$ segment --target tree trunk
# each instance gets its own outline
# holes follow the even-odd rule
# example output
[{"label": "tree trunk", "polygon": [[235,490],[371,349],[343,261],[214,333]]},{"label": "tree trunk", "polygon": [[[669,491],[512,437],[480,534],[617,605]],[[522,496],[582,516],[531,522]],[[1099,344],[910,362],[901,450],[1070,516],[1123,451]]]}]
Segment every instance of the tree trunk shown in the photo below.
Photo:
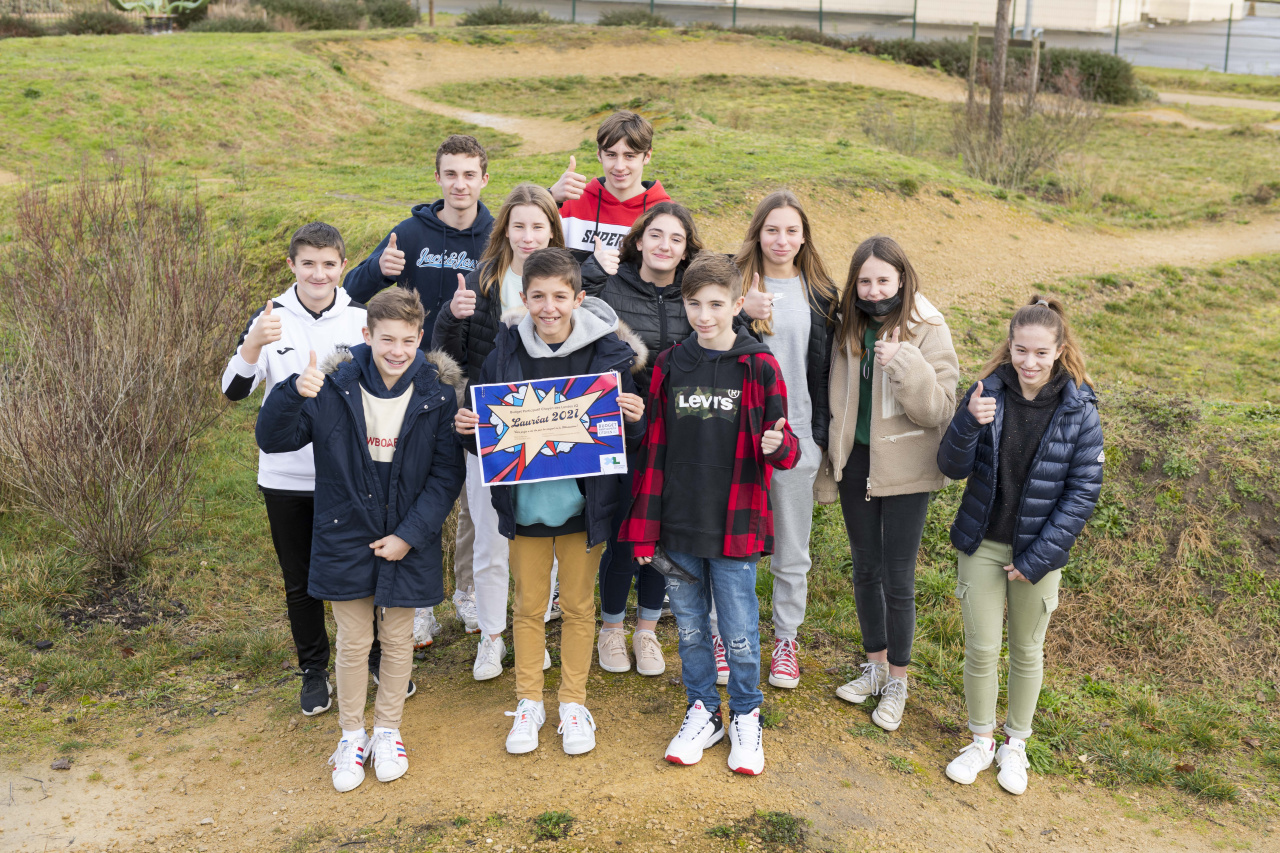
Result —
[{"label": "tree trunk", "polygon": [[997,0],[997,11],[994,35],[994,51],[989,112],[989,134],[991,139],[997,146],[1001,143],[1003,134],[1003,101],[1010,22],[1010,0]]}]

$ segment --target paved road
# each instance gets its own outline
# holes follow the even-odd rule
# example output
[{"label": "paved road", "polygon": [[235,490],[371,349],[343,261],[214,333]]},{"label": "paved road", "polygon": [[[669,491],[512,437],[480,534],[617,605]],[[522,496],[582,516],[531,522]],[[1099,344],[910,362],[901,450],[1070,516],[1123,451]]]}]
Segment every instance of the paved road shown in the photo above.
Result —
[{"label": "paved road", "polygon": [[[1138,65],[1177,68],[1223,70],[1227,26],[1226,22],[1159,26],[1135,25],[1121,29],[1120,54]],[[1233,23],[1230,56],[1230,72],[1280,76],[1280,18],[1251,17]],[[838,35],[870,34],[883,38],[910,37],[910,21],[894,17],[857,15],[823,11],[822,27],[825,32]],[[730,4],[708,5],[657,2],[654,10],[680,24],[708,21],[729,27],[734,16]],[[738,8],[737,25],[795,25],[819,27],[818,0],[813,0],[813,12],[779,11]],[[1114,42],[1114,32],[1089,33],[1049,31],[1044,36],[1049,45],[1079,47],[1111,52]],[[620,8],[640,8],[644,5],[594,0],[582,0],[576,3],[576,21],[583,23],[593,23],[603,11]],[[568,21],[574,13],[572,0],[543,0],[535,3],[517,2],[512,5],[545,9],[554,17]],[[966,38],[968,32],[964,28],[920,25],[916,36],[921,39]],[[439,11],[459,13],[492,4],[495,0],[441,0],[436,4]]]}]

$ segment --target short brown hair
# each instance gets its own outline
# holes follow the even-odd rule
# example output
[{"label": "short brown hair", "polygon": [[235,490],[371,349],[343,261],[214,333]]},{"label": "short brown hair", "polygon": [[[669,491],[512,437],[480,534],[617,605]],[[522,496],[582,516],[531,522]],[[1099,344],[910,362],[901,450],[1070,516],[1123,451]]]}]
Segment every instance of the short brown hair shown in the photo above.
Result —
[{"label": "short brown hair", "polygon": [[385,289],[370,299],[366,305],[367,315],[366,325],[371,332],[380,321],[403,321],[422,330],[425,320],[425,311],[418,293],[411,289],[397,286]]},{"label": "short brown hair", "polygon": [[717,285],[728,289],[732,299],[736,300],[743,295],[742,276],[737,266],[729,256],[715,252],[704,251],[697,254],[690,263],[683,276],[681,294],[684,299],[692,298],[702,289],[708,286]]},{"label": "short brown hair", "polygon": [[639,244],[645,232],[658,217],[665,215],[672,216],[678,220],[685,232],[684,259],[680,262],[685,265],[704,248],[689,210],[676,202],[664,201],[653,206],[634,222],[629,232],[624,238],[620,248],[619,261],[623,263],[634,263],[638,266],[642,259]]},{"label": "short brown hair", "polygon": [[602,150],[610,148],[623,139],[634,152],[645,153],[651,151],[654,131],[652,124],[641,115],[628,111],[617,111],[600,124],[597,134],[598,148]]},{"label": "short brown hair", "polygon": [[447,138],[437,149],[435,161],[435,172],[439,173],[441,158],[445,155],[459,155],[479,158],[482,174],[487,174],[487,153],[475,137],[468,135],[455,134]]},{"label": "short brown hair", "polygon": [[327,248],[335,248],[344,262],[346,258],[344,241],[338,229],[326,223],[317,221],[306,224],[295,231],[291,239],[288,252],[289,260],[296,260],[297,252],[300,246],[307,246],[320,249]]},{"label": "short brown hair", "polygon": [[558,279],[572,286],[575,296],[583,290],[580,267],[571,252],[564,248],[544,248],[532,252],[524,263],[522,282],[523,291],[527,292],[532,280],[542,278]]}]

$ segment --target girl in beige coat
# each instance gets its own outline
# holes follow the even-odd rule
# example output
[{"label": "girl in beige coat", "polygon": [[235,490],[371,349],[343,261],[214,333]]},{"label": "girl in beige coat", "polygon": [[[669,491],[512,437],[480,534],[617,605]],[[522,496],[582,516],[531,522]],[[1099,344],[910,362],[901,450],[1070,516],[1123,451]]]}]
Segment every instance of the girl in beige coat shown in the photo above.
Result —
[{"label": "girl in beige coat", "polygon": [[880,698],[871,720],[889,732],[899,728],[907,695],[907,673],[915,627],[915,564],[931,493],[947,483],[936,464],[937,450],[955,409],[958,362],[947,325],[940,312],[918,293],[917,275],[898,243],[879,235],[863,242],[854,253],[841,302],[830,379],[831,421],[828,452],[836,478],[852,556],[855,601],[867,659],[860,677],[836,690],[838,697],[857,704],[876,694]]}]

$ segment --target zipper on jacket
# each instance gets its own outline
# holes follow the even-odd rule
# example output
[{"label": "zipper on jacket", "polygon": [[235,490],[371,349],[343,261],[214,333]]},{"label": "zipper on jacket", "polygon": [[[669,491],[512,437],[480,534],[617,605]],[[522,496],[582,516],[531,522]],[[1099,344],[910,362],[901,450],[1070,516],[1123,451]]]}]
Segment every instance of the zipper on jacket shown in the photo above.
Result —
[{"label": "zipper on jacket", "polygon": [[888,441],[895,444],[898,439],[917,436],[924,433],[924,429],[920,429],[901,434],[890,436],[882,436],[882,440]]},{"label": "zipper on jacket", "polygon": [[668,346],[668,326],[667,317],[665,312],[663,291],[659,290],[657,295],[658,311],[660,327],[660,341],[659,352],[664,351]]},{"label": "zipper on jacket", "polygon": [[871,485],[868,477],[865,499],[866,503],[871,501]]}]

